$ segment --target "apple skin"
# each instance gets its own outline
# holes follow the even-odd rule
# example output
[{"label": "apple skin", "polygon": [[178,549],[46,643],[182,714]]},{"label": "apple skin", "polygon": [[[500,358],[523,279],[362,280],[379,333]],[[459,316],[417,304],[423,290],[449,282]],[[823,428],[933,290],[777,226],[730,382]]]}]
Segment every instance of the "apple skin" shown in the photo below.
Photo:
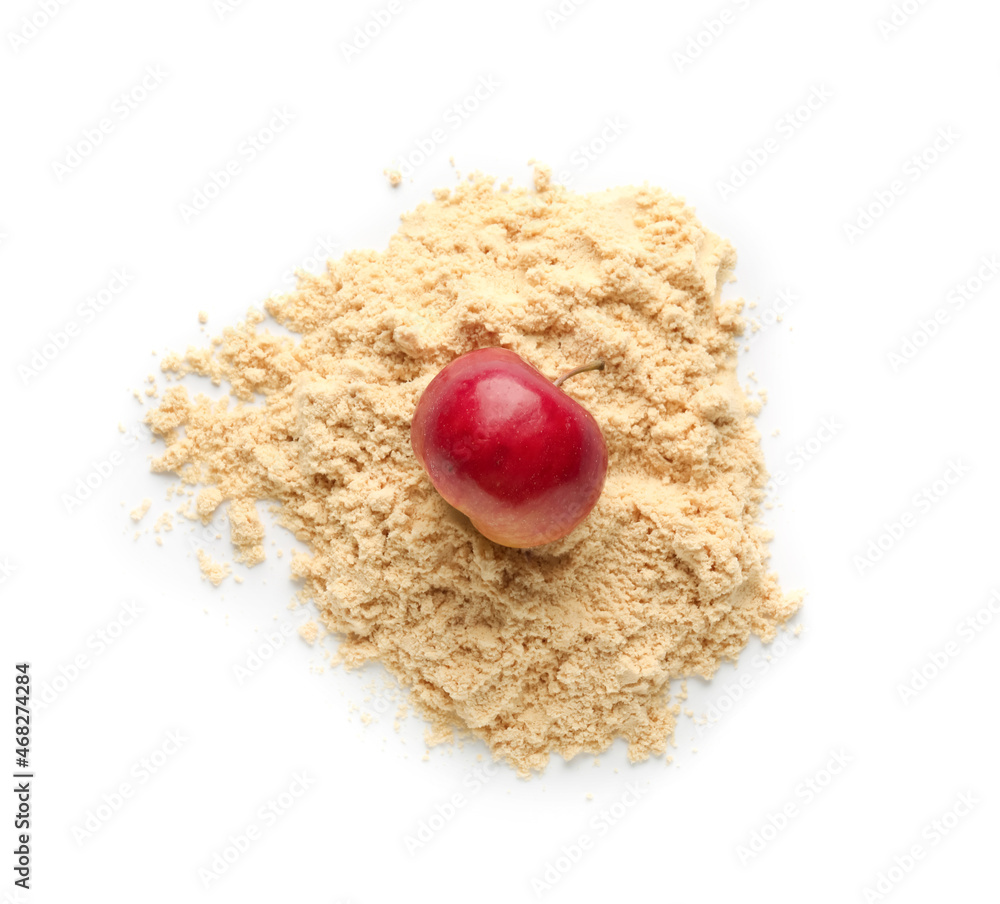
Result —
[{"label": "apple skin", "polygon": [[414,454],[446,501],[467,515],[480,533],[498,544],[518,548],[535,547],[564,537],[586,518],[603,490],[608,464],[607,447],[595,418],[582,406],[514,352],[501,348],[485,348],[466,353],[445,366],[430,382],[419,399],[411,425],[411,442]]}]

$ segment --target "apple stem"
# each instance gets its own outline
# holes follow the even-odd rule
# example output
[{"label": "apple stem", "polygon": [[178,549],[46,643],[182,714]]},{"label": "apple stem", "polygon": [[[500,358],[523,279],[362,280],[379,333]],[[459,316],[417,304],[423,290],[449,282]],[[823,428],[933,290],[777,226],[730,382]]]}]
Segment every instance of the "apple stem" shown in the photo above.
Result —
[{"label": "apple stem", "polygon": [[603,370],[606,362],[602,359],[598,359],[587,364],[579,366],[563,374],[554,381],[554,385],[558,387],[567,379],[581,373],[593,370]]}]

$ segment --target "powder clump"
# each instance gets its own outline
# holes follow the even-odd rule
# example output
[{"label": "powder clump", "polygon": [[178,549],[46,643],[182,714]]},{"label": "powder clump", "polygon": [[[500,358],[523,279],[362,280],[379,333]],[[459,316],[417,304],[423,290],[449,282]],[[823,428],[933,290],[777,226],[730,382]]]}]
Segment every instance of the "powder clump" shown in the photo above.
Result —
[{"label": "powder clump", "polygon": [[[548,169],[537,167],[534,190],[501,187],[478,173],[406,214],[385,251],[355,250],[329,263],[326,274],[301,276],[296,292],[267,301],[266,312],[299,339],[260,330],[261,313],[222,333],[211,348],[165,359],[164,366],[228,382],[233,400],[215,401],[173,385],[146,420],[167,446],[153,467],[209,487],[197,496],[197,512],[206,521],[225,498],[238,559],[252,565],[264,558],[257,502],[275,500],[278,520],[310,549],[293,557],[291,569],[327,631],[340,635],[340,657],[350,666],[380,660],[410,692],[409,701],[430,721],[430,742],[472,733],[524,775],[545,767],[550,754],[598,753],[623,736],[635,761],[664,751],[675,727],[668,683],[688,675],[710,677],[724,660],[735,660],[753,633],[768,642],[799,605],[798,595],[784,595],[766,566],[768,534],[758,521],[766,476],[751,404],[736,381],[736,338],[743,329],[739,302],[721,302],[720,291],[736,261],[732,245],[705,229],[685,203],[648,184],[580,195],[552,183]],[[526,552],[492,544],[438,495],[411,452],[408,427],[420,393],[442,367],[465,352],[488,345],[509,348],[550,377],[600,356],[608,365],[599,379],[570,381],[565,388],[599,421],[610,453],[607,485],[592,514],[567,538]]]},{"label": "powder clump", "polygon": [[301,638],[310,645],[315,644],[320,635],[320,629],[316,622],[310,621],[299,626],[298,631]]},{"label": "powder clump", "polygon": [[139,505],[138,505],[130,512],[130,516],[133,521],[138,522],[142,520],[148,512],[152,504],[152,500],[149,498],[144,498]]},{"label": "powder clump", "polygon": [[197,554],[200,569],[204,577],[208,580],[215,586],[219,586],[225,578],[231,574],[231,567],[226,563],[221,563],[214,560],[204,549],[200,549]]}]

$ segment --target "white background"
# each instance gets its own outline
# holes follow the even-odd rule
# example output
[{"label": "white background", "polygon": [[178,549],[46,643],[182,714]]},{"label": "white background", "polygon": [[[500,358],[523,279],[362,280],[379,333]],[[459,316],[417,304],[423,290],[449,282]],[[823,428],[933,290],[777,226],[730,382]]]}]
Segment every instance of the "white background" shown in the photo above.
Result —
[{"label": "white background", "polygon": [[[343,49],[384,4],[197,0],[155,5],[109,0],[62,5],[48,22],[40,1],[9,0],[0,16],[0,270],[5,493],[0,539],[1,662],[12,698],[15,661],[31,661],[36,699],[47,689],[56,699],[33,716],[33,892],[13,896],[14,796],[2,800],[1,901],[260,901],[533,900],[547,873],[551,900],[995,901],[999,792],[992,685],[1000,642],[997,559],[996,276],[973,291],[981,260],[1000,254],[997,7],[982,0],[909,2],[889,32],[892,2],[590,2],[555,4],[399,0],[382,32],[355,53]],[[275,632],[309,618],[286,608],[294,592],[285,557],[215,589],[201,579],[192,549],[205,543],[181,525],[156,547],[150,524],[166,508],[167,478],[149,474],[141,405],[132,397],[165,351],[205,342],[196,314],[208,311],[210,331],[238,321],[322,245],[382,248],[402,213],[454,181],[456,167],[528,181],[532,156],[548,162],[580,191],[648,180],[688,199],[709,227],[732,240],[741,256],[734,287],[765,316],[784,290],[782,322],[770,318],[740,362],[770,393],[759,422],[770,471],[785,478],[771,513],[773,563],[787,589],[806,589],[801,635],[765,657],[758,643],[710,683],[692,682],[691,707],[722,716],[707,728],[682,719],[673,758],[630,766],[621,745],[522,782],[503,766],[478,788],[469,771],[490,761],[483,745],[435,749],[424,762],[423,724],[411,716],[397,734],[381,671],[320,670],[322,653],[293,636],[242,684],[234,671]],[[198,873],[253,823],[261,837],[208,888]],[[181,209],[233,158],[243,168],[202,213],[186,220]],[[292,120],[252,162],[238,150],[279,108]],[[118,464],[85,502],[68,512],[64,497],[116,451]],[[77,310],[123,268],[131,283],[89,322]],[[123,119],[115,99],[140,84],[148,66],[165,76]],[[32,377],[21,369],[72,321],[80,330]],[[260,815],[300,774],[310,785],[279,818]],[[905,701],[900,690],[936,652],[946,667]],[[106,116],[112,128],[77,167],[67,155]],[[12,701],[7,703],[0,762],[13,773]],[[127,512],[147,495],[155,501],[137,541]],[[393,190],[381,171],[407,160],[413,175]],[[764,163],[732,192],[733,167],[751,170],[764,149]],[[899,181],[889,209],[859,218]],[[418,144],[438,128],[443,138],[421,162]],[[432,840],[414,853],[405,844],[424,824]],[[125,782],[133,793],[113,814],[107,802]],[[779,832],[768,819],[789,804],[796,809]],[[849,762],[836,776],[823,771],[834,754]],[[118,423],[143,439],[125,447]],[[126,601],[141,611],[121,628]],[[922,858],[895,865],[916,844]],[[959,627],[979,615],[981,632]]]}]

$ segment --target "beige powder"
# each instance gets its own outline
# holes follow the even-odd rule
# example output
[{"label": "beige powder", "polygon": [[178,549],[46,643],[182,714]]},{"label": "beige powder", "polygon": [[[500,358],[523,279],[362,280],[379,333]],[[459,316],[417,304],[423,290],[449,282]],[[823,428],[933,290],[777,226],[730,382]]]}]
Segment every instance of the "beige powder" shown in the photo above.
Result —
[{"label": "beige powder", "polygon": [[231,569],[228,564],[215,561],[205,550],[202,549],[197,552],[200,569],[204,577],[214,585],[219,586],[225,578],[231,574]]},{"label": "beige powder", "polygon": [[[406,215],[385,251],[349,251],[320,276],[303,276],[296,292],[266,302],[268,314],[301,337],[297,340],[259,329],[265,315],[254,313],[205,348],[163,359],[165,372],[202,374],[229,385],[235,404],[189,395],[183,384],[172,386],[146,420],[167,446],[153,468],[210,488],[199,493],[196,510],[204,521],[226,499],[237,558],[251,565],[264,557],[256,502],[275,500],[278,520],[311,550],[293,557],[292,569],[326,629],[341,636],[340,655],[349,666],[379,659],[410,692],[410,700],[431,723],[431,742],[471,732],[523,774],[544,767],[551,753],[599,752],[623,736],[635,761],[665,750],[680,706],[669,701],[669,680],[690,675],[710,677],[722,661],[736,659],[752,632],[767,641],[800,604],[798,595],[783,595],[766,565],[768,534],[757,522],[766,477],[751,403],[736,382],[736,339],[743,327],[738,303],[720,303],[719,290],[736,261],[731,245],[705,229],[683,202],[647,185],[581,195],[551,184],[548,169],[538,167],[534,190],[505,188],[478,174]],[[510,348],[550,377],[600,356],[607,370],[569,381],[564,388],[594,414],[607,440],[610,467],[605,491],[587,520],[567,538],[526,552],[488,542],[435,491],[411,452],[408,426],[420,393],[438,371],[460,354],[486,345]]]},{"label": "beige powder", "polygon": [[142,520],[148,512],[152,504],[152,500],[149,498],[144,498],[139,505],[134,508],[130,513],[130,516],[133,521],[137,522]]},{"label": "beige powder", "polygon": [[320,629],[316,622],[310,621],[299,626],[298,633],[303,640],[310,644],[314,644],[320,635]]}]

